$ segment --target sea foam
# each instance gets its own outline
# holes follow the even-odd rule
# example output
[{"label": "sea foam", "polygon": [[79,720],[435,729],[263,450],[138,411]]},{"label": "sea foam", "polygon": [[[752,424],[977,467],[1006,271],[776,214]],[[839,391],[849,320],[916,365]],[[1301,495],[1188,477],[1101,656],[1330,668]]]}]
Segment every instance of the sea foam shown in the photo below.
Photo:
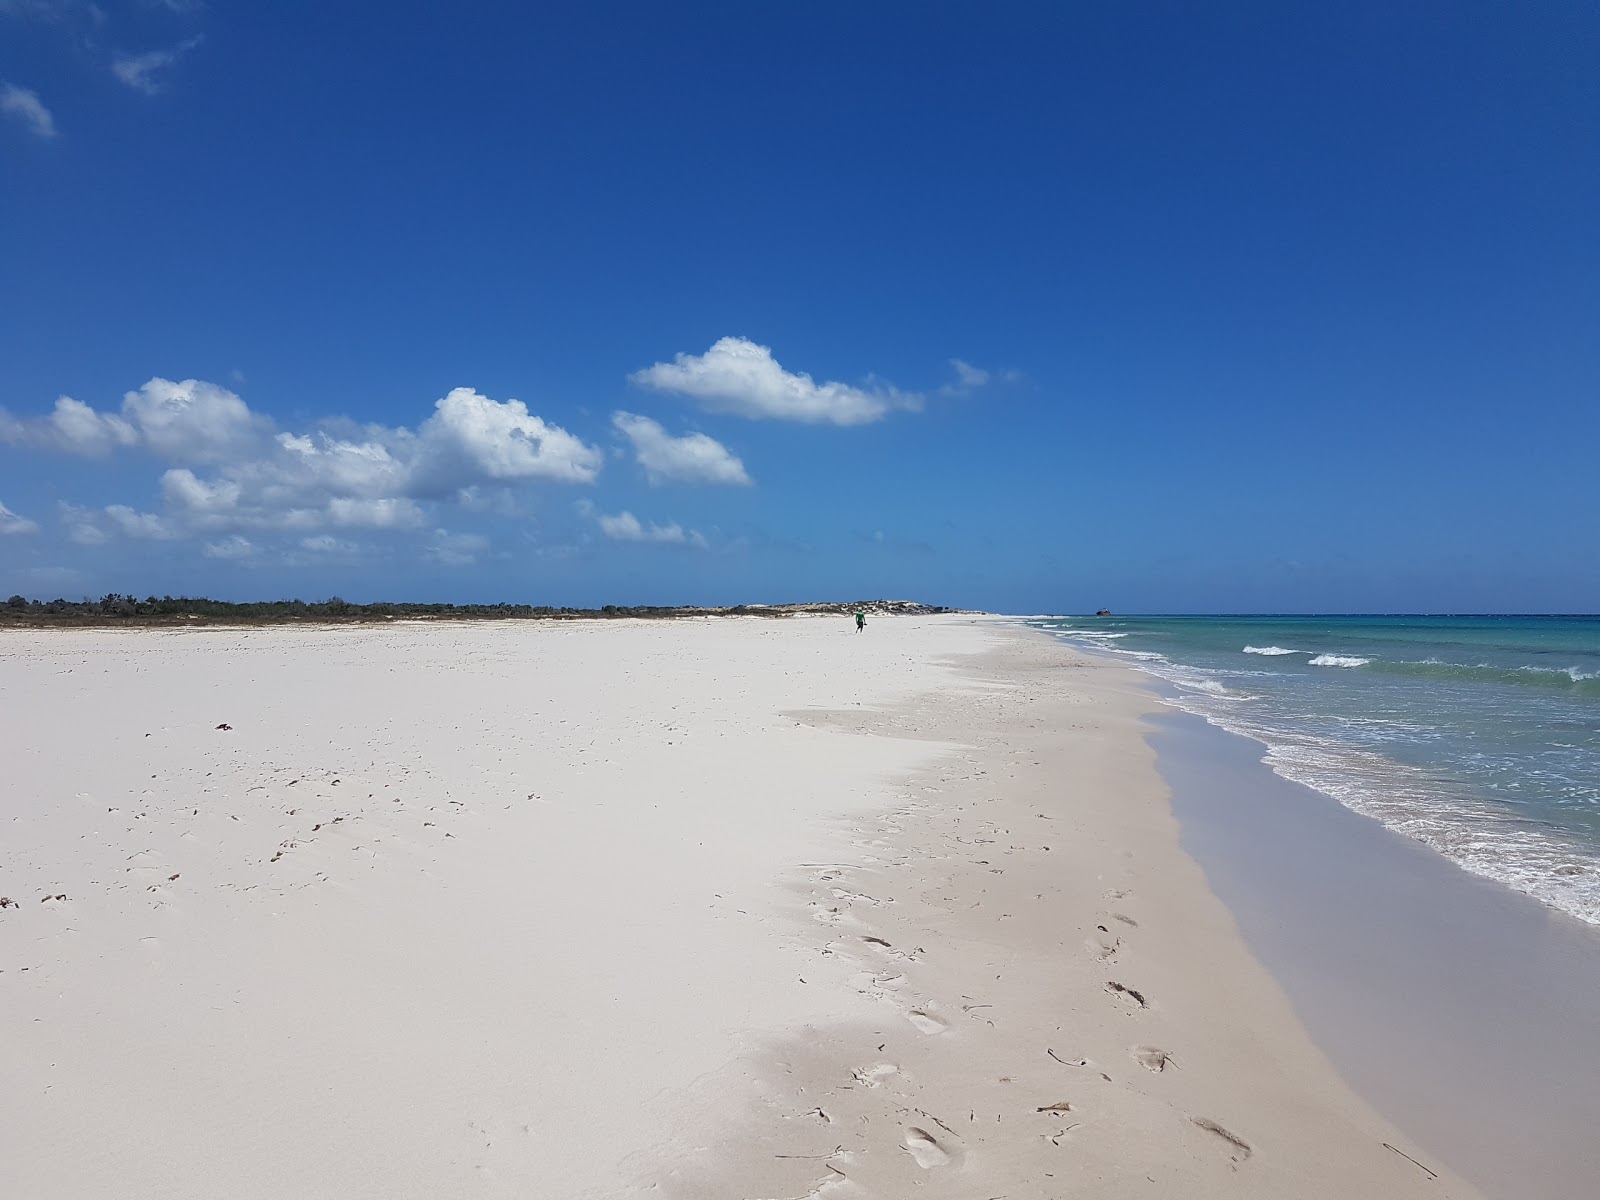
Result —
[{"label": "sea foam", "polygon": [[1282,656],[1309,652],[1295,650],[1274,645],[1262,647],[1247,645],[1243,648],[1243,653],[1270,656]]},{"label": "sea foam", "polygon": [[1350,668],[1357,668],[1367,665],[1371,660],[1366,658],[1331,654],[1319,654],[1309,660],[1309,665],[1318,666]]}]

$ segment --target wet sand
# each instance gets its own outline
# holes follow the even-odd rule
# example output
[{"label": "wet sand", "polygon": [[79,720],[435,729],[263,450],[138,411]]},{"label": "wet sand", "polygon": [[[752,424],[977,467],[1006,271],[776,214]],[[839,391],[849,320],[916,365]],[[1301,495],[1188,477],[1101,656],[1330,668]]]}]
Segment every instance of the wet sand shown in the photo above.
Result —
[{"label": "wet sand", "polygon": [[1253,952],[1281,983],[1310,1032],[1349,1082],[1437,1160],[1447,1161],[1495,1200],[1568,1200],[1600,1190],[1600,930],[1475,875],[1310,788],[1282,779],[1261,761],[1264,747],[1186,714],[1156,716],[1152,740],[1182,828],[1184,848],[1201,864],[1213,890],[1228,904]]}]

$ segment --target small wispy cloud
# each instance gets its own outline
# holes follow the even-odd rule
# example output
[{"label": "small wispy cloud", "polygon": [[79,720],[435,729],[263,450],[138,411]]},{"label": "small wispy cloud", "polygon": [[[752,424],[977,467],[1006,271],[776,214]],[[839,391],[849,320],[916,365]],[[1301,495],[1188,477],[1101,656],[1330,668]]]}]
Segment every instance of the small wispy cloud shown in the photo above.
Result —
[{"label": "small wispy cloud", "polygon": [[245,562],[256,558],[258,551],[254,544],[240,535],[232,535],[218,542],[206,543],[201,552],[207,557],[226,561]]},{"label": "small wispy cloud", "polygon": [[444,529],[436,529],[432,538],[423,551],[426,560],[442,566],[472,566],[490,549],[489,539],[481,535],[452,533]]},{"label": "small wispy cloud", "polygon": [[937,388],[937,395],[946,398],[959,398],[968,396],[993,384],[1005,384],[1016,383],[1022,379],[1022,374],[1016,370],[1005,369],[996,371],[975,366],[959,358],[953,358],[948,361],[955,375],[954,381]]},{"label": "small wispy cloud", "polygon": [[151,51],[137,55],[119,57],[113,61],[111,68],[114,75],[126,85],[147,95],[157,95],[164,89],[158,74],[170,68],[201,43],[202,37],[195,36],[168,49]]},{"label": "small wispy cloud", "polygon": [[611,515],[599,511],[590,501],[580,501],[577,506],[579,513],[595,521],[603,535],[612,541],[634,543],[650,543],[693,547],[699,549],[709,549],[709,544],[704,535],[695,530],[686,530],[676,522],[662,524],[641,522],[630,510]]},{"label": "small wispy cloud", "polygon": [[11,535],[30,534],[38,531],[38,523],[17,514],[0,502],[0,536]]},{"label": "small wispy cloud", "polygon": [[10,84],[0,85],[0,113],[20,122],[34,135],[44,139],[55,138],[58,133],[53,115],[33,90]]},{"label": "small wispy cloud", "polygon": [[329,535],[319,535],[303,538],[300,543],[301,547],[306,551],[317,554],[332,554],[346,556],[353,556],[360,552],[360,547],[354,543],[337,539]]}]

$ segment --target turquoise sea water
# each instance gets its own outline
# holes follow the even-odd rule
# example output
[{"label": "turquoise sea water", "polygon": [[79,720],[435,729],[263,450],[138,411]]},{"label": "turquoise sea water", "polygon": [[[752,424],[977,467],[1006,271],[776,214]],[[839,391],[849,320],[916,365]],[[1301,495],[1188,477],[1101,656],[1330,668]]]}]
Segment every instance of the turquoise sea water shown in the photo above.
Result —
[{"label": "turquoise sea water", "polygon": [[1440,851],[1468,870],[1504,883],[1591,923],[1600,924],[1600,617],[1259,617],[1038,618],[1030,622],[1073,643],[1117,656],[1167,682],[1169,701],[1226,729],[1264,742],[1273,769]]}]

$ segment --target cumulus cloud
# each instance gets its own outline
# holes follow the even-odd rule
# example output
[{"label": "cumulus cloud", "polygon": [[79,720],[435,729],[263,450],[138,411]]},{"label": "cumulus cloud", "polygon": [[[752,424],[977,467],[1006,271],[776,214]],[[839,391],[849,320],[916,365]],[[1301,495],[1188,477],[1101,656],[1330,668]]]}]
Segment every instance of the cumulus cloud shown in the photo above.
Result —
[{"label": "cumulus cloud", "polygon": [[627,510],[615,515],[595,514],[596,521],[602,533],[609,539],[621,542],[684,545],[703,549],[708,547],[706,540],[700,532],[685,529],[676,522],[663,525],[653,523],[646,525]]},{"label": "cumulus cloud", "polygon": [[495,481],[537,479],[576,483],[592,483],[604,459],[600,452],[564,430],[530,414],[522,401],[495,402],[470,388],[456,388],[436,404],[436,412],[420,428],[422,466],[453,481],[452,488],[462,486],[463,477],[475,476]]},{"label": "cumulus cloud", "polygon": [[2,503],[0,503],[0,536],[30,534],[38,531],[37,523],[15,513]]},{"label": "cumulus cloud", "polygon": [[329,501],[328,512],[333,524],[342,527],[357,527],[377,529],[409,529],[419,527],[424,521],[424,515],[420,507],[411,499],[390,497],[367,499],[348,497],[336,497]]},{"label": "cumulus cloud", "polygon": [[69,396],[59,397],[50,416],[21,420],[0,409],[0,442],[92,457],[102,457],[117,449],[141,447],[170,460],[207,463],[239,456],[254,446],[271,423],[251,412],[239,396],[219,386],[192,379],[176,382],[157,377],[124,396],[120,414],[101,412]]},{"label": "cumulus cloud", "polygon": [[698,433],[674,438],[657,422],[647,417],[618,411],[613,417],[613,426],[628,439],[650,483],[655,486],[670,482],[740,485],[749,486],[752,482],[741,461],[719,442],[707,435]]},{"label": "cumulus cloud", "polygon": [[126,85],[147,95],[157,95],[164,87],[158,75],[174,65],[185,55],[199,45],[202,39],[196,36],[168,49],[150,51],[142,54],[123,56],[114,60],[111,67],[113,74]]},{"label": "cumulus cloud", "polygon": [[155,377],[138,390],[125,395],[122,408],[124,419],[139,430],[145,447],[173,461],[212,462],[225,461],[250,450],[269,423],[252,413],[240,396],[220,386],[191,379],[176,383]]},{"label": "cumulus cloud", "polygon": [[678,353],[672,363],[659,363],[629,375],[635,385],[694,398],[704,409],[758,419],[776,419],[847,426],[876,422],[895,410],[920,410],[924,399],[918,394],[901,392],[891,387],[859,388],[836,382],[816,383],[809,374],[788,372],[774,358],[769,348],[743,338],[723,337],[701,356]]},{"label": "cumulus cloud", "polygon": [[497,402],[468,388],[457,388],[436,403],[432,414],[416,429],[330,421],[306,433],[275,432],[271,421],[252,411],[238,395],[217,385],[191,379],[179,383],[157,378],[125,396],[119,413],[101,412],[71,397],[60,397],[50,415],[22,420],[0,411],[0,443],[98,457],[123,449],[139,449],[176,463],[160,479],[164,515],[139,514],[118,505],[96,513],[74,508],[66,516],[70,537],[87,545],[118,535],[130,537],[187,536],[257,530],[314,531],[331,528],[421,529],[428,525],[422,502],[446,500],[507,504],[505,489],[532,482],[591,483],[604,463],[601,451],[529,412],[519,400]]},{"label": "cumulus cloud", "polygon": [[71,541],[83,545],[100,545],[116,537],[145,541],[169,540],[180,536],[180,529],[175,523],[158,514],[142,512],[125,505],[110,505],[98,510],[67,504],[61,504],[61,517]]},{"label": "cumulus cloud", "polygon": [[177,536],[177,531],[169,521],[156,514],[140,512],[126,505],[109,505],[103,511],[104,519],[109,523],[114,531],[128,538],[138,540],[167,540]]},{"label": "cumulus cloud", "polygon": [[0,114],[18,121],[35,136],[48,140],[58,136],[53,115],[33,90],[10,84],[0,85]]}]

